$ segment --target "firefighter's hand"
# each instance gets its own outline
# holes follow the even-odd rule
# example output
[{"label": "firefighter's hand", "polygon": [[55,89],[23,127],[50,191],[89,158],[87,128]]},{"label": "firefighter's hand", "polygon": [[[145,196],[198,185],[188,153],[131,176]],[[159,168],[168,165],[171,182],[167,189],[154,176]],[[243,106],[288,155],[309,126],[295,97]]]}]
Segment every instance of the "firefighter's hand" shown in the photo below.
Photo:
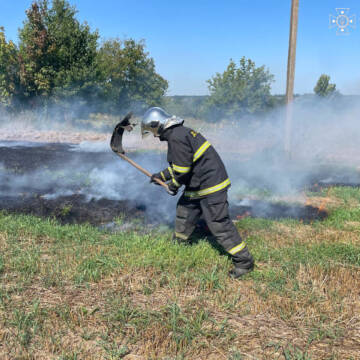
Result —
[{"label": "firefighter's hand", "polygon": [[174,196],[176,195],[178,191],[178,187],[177,187],[171,183],[168,184],[168,189],[167,191],[169,195]]},{"label": "firefighter's hand", "polygon": [[150,183],[154,183],[156,185],[160,185],[159,183],[154,180],[157,179],[162,180],[160,173],[155,173],[151,176],[150,181]]}]

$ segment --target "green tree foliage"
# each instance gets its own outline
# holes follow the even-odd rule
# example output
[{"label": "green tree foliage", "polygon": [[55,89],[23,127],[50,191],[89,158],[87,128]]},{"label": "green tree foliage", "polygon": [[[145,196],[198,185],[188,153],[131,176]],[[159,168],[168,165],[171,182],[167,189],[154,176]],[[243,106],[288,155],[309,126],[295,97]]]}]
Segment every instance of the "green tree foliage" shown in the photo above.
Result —
[{"label": "green tree foliage", "polygon": [[208,111],[210,115],[228,117],[243,116],[250,115],[262,112],[272,106],[272,97],[270,93],[272,83],[274,78],[264,66],[257,67],[252,60],[242,57],[238,65],[231,59],[227,68],[222,74],[218,73],[207,81],[209,85],[210,95],[208,103]]},{"label": "green tree foliage", "polygon": [[26,12],[27,18],[19,32],[20,41],[19,45],[20,51],[20,70],[21,80],[25,90],[25,95],[30,99],[48,98],[55,95],[59,98],[76,95],[78,96],[87,95],[96,81],[96,71],[95,64],[98,32],[91,32],[87,24],[80,24],[75,17],[77,11],[65,0],[53,0],[51,8],[47,0],[33,1],[30,9]]},{"label": "green tree foliage", "polygon": [[314,89],[315,94],[321,97],[327,97],[331,95],[336,93],[336,84],[330,84],[330,76],[325,74],[322,74],[319,78]]},{"label": "green tree foliage", "polygon": [[104,42],[99,50],[97,61],[102,80],[103,99],[107,105],[108,110],[116,111],[128,109],[132,105],[136,104],[149,106],[158,105],[161,101],[168,87],[168,82],[158,74],[156,73],[154,61],[145,50],[144,42],[137,42],[133,39],[129,39],[122,41],[118,39],[112,39]]},{"label": "green tree foliage", "polygon": [[47,53],[51,50],[50,42],[50,38],[47,27],[45,23],[45,19],[47,11],[47,2],[43,0],[42,4],[35,2],[31,5],[30,9],[26,11],[27,19],[24,23],[24,27],[19,31],[20,43],[20,74],[21,82],[24,87],[24,95],[31,98],[49,93],[52,86],[50,73],[54,72],[47,58]]},{"label": "green tree foliage", "polygon": [[21,92],[19,73],[18,50],[15,44],[11,41],[7,42],[5,37],[5,33],[4,29],[0,26],[0,104],[8,108],[12,103],[15,96],[20,96]]},{"label": "green tree foliage", "polygon": [[167,111],[171,114],[175,114],[181,117],[186,118],[203,118],[203,110],[206,103],[208,99],[208,96],[196,96],[177,95],[173,96],[164,96],[162,104]]},{"label": "green tree foliage", "polygon": [[105,41],[99,48],[98,44],[99,36],[97,31],[92,32],[86,22],[81,24],[76,18],[77,10],[65,0],[34,0],[30,7],[26,12],[26,18],[19,32],[19,45],[18,49],[12,42],[6,42],[3,29],[0,33],[0,94],[2,103],[11,103],[16,99],[31,107],[42,106],[47,110],[52,103],[61,104],[67,114],[76,107],[70,105],[69,100],[76,100],[77,109],[91,111],[122,112],[134,104],[147,105],[158,105],[162,100],[169,83],[156,72],[154,61],[145,50],[145,44],[131,39]]},{"label": "green tree foliage", "polygon": [[89,25],[86,22],[81,25],[75,17],[77,12],[75,8],[70,6],[65,0],[53,0],[53,4],[52,8],[49,12],[49,31],[54,41],[54,46],[56,51],[52,53],[51,63],[56,72],[54,87],[56,94],[62,94],[66,96],[78,95],[82,97],[88,97],[97,87],[98,72],[96,67],[97,45],[99,35],[97,31],[91,32]]}]

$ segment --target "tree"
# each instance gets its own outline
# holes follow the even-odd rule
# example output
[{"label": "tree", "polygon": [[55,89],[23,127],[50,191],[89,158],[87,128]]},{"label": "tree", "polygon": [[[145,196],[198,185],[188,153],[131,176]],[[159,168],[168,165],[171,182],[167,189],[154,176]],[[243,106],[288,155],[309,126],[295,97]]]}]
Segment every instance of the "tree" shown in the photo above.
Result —
[{"label": "tree", "polygon": [[86,23],[82,24],[75,18],[76,10],[65,0],[53,0],[50,8],[48,0],[39,0],[33,2],[30,8],[26,13],[27,17],[23,27],[19,32],[20,41],[19,45],[20,51],[20,69],[21,81],[25,89],[25,94],[29,100],[48,99],[54,95],[59,99],[71,96],[86,96],[96,80],[96,71],[95,64],[98,35],[97,31],[91,32],[89,27]]},{"label": "tree", "polygon": [[145,46],[143,42],[137,42],[133,39],[129,39],[122,41],[118,39],[112,39],[104,42],[98,52],[97,60],[102,79],[103,99],[107,106],[107,110],[111,109],[112,112],[125,111],[135,104],[140,105],[140,108],[147,106],[159,105],[168,87],[168,82],[158,74],[156,73],[154,61],[145,50]]},{"label": "tree", "polygon": [[[106,111],[122,111],[134,104],[151,105],[159,104],[168,86],[168,82],[156,73],[154,61],[145,50],[145,44],[131,39],[122,41],[118,40],[105,41],[98,50],[98,42],[99,36],[97,31],[92,32],[86,22],[81,24],[76,18],[77,10],[65,0],[34,0],[30,7],[26,12],[26,18],[19,32],[19,47],[6,42],[4,34],[0,33],[0,72],[0,95],[3,102],[15,98],[24,100],[24,104],[32,108],[41,105],[47,115],[52,103],[61,104],[65,111],[61,111],[65,116],[76,109],[76,117],[90,111],[98,111],[106,105]],[[78,106],[73,106],[75,99]]]},{"label": "tree", "polygon": [[314,89],[315,94],[321,97],[327,97],[336,92],[336,84],[330,84],[330,76],[325,74],[322,74],[319,78]]},{"label": "tree", "polygon": [[52,86],[52,79],[54,72],[47,56],[52,47],[46,23],[46,14],[48,10],[47,0],[40,3],[36,2],[32,3],[31,7],[26,11],[27,19],[24,23],[24,27],[19,32],[20,42],[19,47],[20,75],[21,83],[24,88],[24,95],[29,99],[39,96],[49,94]]},{"label": "tree", "polygon": [[49,22],[48,26],[51,37],[54,39],[54,45],[55,51],[51,52],[50,60],[56,73],[54,81],[54,86],[55,94],[66,97],[75,95],[87,99],[97,88],[97,84],[99,73],[96,65],[97,49],[99,36],[98,31],[91,32],[89,25],[86,23],[80,24],[76,17],[77,10],[64,0],[53,0],[53,5],[49,12]]},{"label": "tree", "polygon": [[217,115],[221,113],[226,117],[242,116],[254,114],[262,112],[272,106],[272,98],[270,92],[274,76],[263,66],[257,68],[252,60],[242,57],[239,62],[239,66],[231,59],[227,68],[222,74],[218,73],[207,81],[209,85],[210,95],[208,103],[209,112]]},{"label": "tree", "polygon": [[4,28],[0,27],[0,102],[4,107],[9,108],[13,105],[14,99],[21,94],[21,90],[19,73],[18,50],[15,44],[11,41],[7,42],[5,37],[5,33]]}]

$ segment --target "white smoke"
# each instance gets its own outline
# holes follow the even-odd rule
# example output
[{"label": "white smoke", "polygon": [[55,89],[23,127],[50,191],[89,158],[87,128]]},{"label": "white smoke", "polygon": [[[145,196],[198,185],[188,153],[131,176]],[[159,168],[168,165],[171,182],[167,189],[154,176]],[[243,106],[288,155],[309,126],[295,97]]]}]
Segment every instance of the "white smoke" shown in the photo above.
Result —
[{"label": "white smoke", "polygon": [[[303,190],[308,185],[320,181],[324,183],[360,183],[360,154],[359,150],[360,126],[359,116],[360,102],[348,101],[346,97],[325,101],[311,96],[298,98],[294,103],[291,139],[291,159],[284,152],[284,124],[285,110],[280,107],[269,113],[248,120],[238,119],[214,125],[210,125],[204,122],[199,126],[201,132],[214,146],[224,161],[233,186],[229,192],[231,201],[238,204],[240,199],[249,197],[254,191],[273,194],[293,194]],[[87,140],[75,145],[69,145],[59,157],[53,156],[47,167],[35,166],[30,170],[17,170],[8,166],[6,159],[0,158],[3,162],[0,167],[0,196],[22,196],[36,192],[48,199],[75,194],[84,195],[88,201],[92,199],[129,200],[142,204],[149,214],[157,216],[165,221],[169,221],[174,218],[176,198],[169,197],[161,187],[149,184],[149,179],[129,164],[112,153],[109,146],[110,131],[102,137],[107,140],[95,142]],[[124,148],[128,151],[128,155],[152,173],[161,170],[167,166],[166,157],[166,144],[152,138],[141,140],[139,129],[133,132],[124,134]],[[13,142],[1,141],[0,147],[19,149],[25,153],[42,144],[38,143],[17,141]],[[20,133],[31,130],[19,121],[13,128]],[[199,123],[194,125],[185,119],[185,125],[198,130]],[[54,150],[48,149],[49,155]],[[38,141],[44,140],[39,136]]]},{"label": "white smoke", "polygon": [[284,152],[285,134],[284,128],[285,118],[285,109],[281,107],[263,116],[255,117],[250,122],[244,122],[240,119],[235,119],[212,132],[209,128],[208,136],[224,160],[232,182],[231,198],[235,200],[239,191],[256,189],[277,194],[290,194],[298,192],[313,183],[329,180],[337,183],[350,184],[360,184],[360,153],[358,144],[360,137],[360,102],[348,101],[346,97],[332,100],[322,100],[310,95],[296,100],[293,106],[293,115],[290,154]]},{"label": "white smoke", "polygon": [[[163,221],[169,224],[173,219],[176,199],[169,196],[162,187],[148,184],[150,179],[113,153],[110,149],[109,143],[95,143],[85,142],[78,145],[56,145],[52,144],[50,149],[42,144],[32,144],[30,149],[27,143],[15,142],[17,143],[5,142],[0,150],[2,154],[12,154],[13,162],[0,164],[0,197],[13,197],[18,198],[37,195],[49,200],[72,195],[83,195],[86,201],[105,199],[120,201],[134,202],[143,208],[152,220]],[[142,166],[152,172],[159,171],[159,166],[166,167],[165,161],[159,155],[141,155],[134,153],[129,155]],[[22,159],[21,153],[31,154],[32,149],[36,150],[33,155],[44,157],[44,163],[35,165],[33,169],[27,166],[28,158]],[[14,151],[17,150],[16,157]],[[20,166],[15,165],[20,162]]]}]

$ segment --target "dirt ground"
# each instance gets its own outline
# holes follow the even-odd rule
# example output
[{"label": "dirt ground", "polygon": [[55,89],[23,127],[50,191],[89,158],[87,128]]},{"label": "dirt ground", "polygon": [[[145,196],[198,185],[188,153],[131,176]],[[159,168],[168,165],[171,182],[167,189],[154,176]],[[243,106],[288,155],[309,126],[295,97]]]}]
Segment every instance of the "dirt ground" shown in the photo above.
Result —
[{"label": "dirt ground", "polygon": [[19,131],[19,129],[3,128],[1,132],[1,140],[10,141],[21,141],[44,142],[48,142],[52,143],[57,142],[73,143],[77,144],[86,141],[106,141],[110,139],[110,134],[91,132],[61,131],[50,130],[48,131],[35,130],[30,128]]}]

